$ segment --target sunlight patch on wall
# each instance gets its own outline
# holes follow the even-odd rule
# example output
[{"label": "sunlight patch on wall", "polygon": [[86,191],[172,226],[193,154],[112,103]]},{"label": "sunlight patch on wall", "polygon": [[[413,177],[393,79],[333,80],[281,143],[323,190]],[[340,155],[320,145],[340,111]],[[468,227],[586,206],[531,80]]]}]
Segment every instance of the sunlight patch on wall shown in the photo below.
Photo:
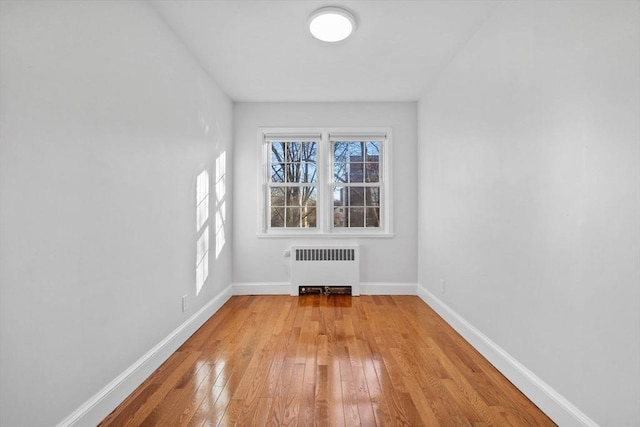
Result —
[{"label": "sunlight patch on wall", "polygon": [[224,228],[225,222],[225,203],[223,202],[220,207],[216,212],[215,219],[215,224],[216,230],[215,234],[216,242],[215,240],[216,248],[216,259],[218,258],[226,242],[225,237],[225,232]]},{"label": "sunlight patch on wall", "polygon": [[216,258],[217,260],[226,242],[225,234],[226,212],[226,205],[225,201],[226,191],[226,152],[222,152],[216,159],[215,179],[216,205],[215,214],[215,245]]},{"label": "sunlight patch on wall", "polygon": [[209,240],[209,229],[207,225],[197,242],[196,259],[197,259],[196,272],[196,293],[199,294],[208,276],[209,270],[208,260]]},{"label": "sunlight patch on wall", "polygon": [[206,170],[198,175],[196,185],[196,201],[197,205],[196,216],[196,221],[197,231],[199,231],[208,219],[209,215],[209,175]]},{"label": "sunlight patch on wall", "polygon": [[[198,175],[196,182],[196,227],[198,233],[205,225],[209,217],[209,174],[206,169]],[[200,235],[196,244],[196,294],[199,294],[208,276],[209,270],[208,256],[209,246],[209,228],[207,225]]]},{"label": "sunlight patch on wall", "polygon": [[223,201],[226,193],[225,179],[226,177],[226,152],[222,152],[216,159],[216,170],[215,175],[216,197],[219,202]]}]

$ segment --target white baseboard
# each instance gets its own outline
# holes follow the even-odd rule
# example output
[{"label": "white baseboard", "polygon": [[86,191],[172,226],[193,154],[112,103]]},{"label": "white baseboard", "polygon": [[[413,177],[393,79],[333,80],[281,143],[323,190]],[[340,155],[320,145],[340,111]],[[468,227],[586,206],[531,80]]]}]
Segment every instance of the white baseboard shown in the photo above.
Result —
[{"label": "white baseboard", "polygon": [[250,282],[248,283],[234,283],[231,285],[232,289],[232,295],[290,295],[290,282]]},{"label": "white baseboard", "polygon": [[417,284],[413,283],[396,283],[374,282],[360,282],[360,295],[417,295]]},{"label": "white baseboard", "polygon": [[418,285],[417,290],[418,296],[433,309],[506,377],[557,424],[564,427],[599,427],[596,423],[556,391],[471,324],[451,308],[422,286]]},{"label": "white baseboard", "polygon": [[98,424],[127,397],[166,360],[232,296],[231,286],[229,286],[194,314],[121,374],[57,425],[57,427],[69,427],[94,426]]},{"label": "white baseboard", "polygon": [[[251,282],[247,283],[236,283],[232,284],[232,295],[290,295],[290,284],[287,282]],[[360,284],[360,295],[417,295],[417,284],[405,283],[364,282]]]}]

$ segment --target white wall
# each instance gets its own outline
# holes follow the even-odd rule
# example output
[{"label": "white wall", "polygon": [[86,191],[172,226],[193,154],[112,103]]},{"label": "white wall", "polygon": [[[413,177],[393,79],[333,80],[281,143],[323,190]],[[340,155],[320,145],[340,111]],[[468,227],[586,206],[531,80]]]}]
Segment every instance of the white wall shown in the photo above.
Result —
[{"label": "white wall", "polygon": [[[230,164],[232,104],[146,4],[135,1],[3,1],[0,6],[0,354],[0,426],[48,426],[60,422],[230,285],[230,246],[225,246],[217,260],[213,248],[210,254],[211,274],[200,295],[195,296],[195,185],[197,173],[208,168],[213,179],[216,175],[215,158],[225,151]],[[189,295],[189,310],[181,312],[181,295]],[[231,194],[229,180],[226,185],[227,199]]]},{"label": "white wall", "polygon": [[[640,21],[639,1],[576,2],[503,2],[420,100],[418,113],[420,177],[419,200],[419,283],[427,289],[601,426],[640,426]],[[441,279],[445,280],[446,292],[441,292]]]},{"label": "white wall", "polygon": [[234,108],[234,217],[233,280],[237,283],[276,283],[289,282],[289,258],[283,258],[283,251],[293,244],[321,244],[341,240],[262,238],[257,238],[258,192],[258,128],[263,127],[393,127],[393,155],[394,239],[343,239],[341,241],[358,242],[361,246],[361,282],[406,283],[415,284],[417,279],[417,237],[415,232],[417,207],[416,195],[417,183],[415,179],[417,170],[416,155],[417,130],[416,125],[416,103],[402,103],[235,103]]}]

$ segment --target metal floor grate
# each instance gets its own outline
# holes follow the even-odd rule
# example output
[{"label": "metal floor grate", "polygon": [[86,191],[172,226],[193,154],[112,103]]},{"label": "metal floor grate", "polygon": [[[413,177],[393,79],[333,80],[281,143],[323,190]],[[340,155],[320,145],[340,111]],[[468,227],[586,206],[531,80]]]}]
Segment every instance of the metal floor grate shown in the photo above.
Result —
[{"label": "metal floor grate", "polygon": [[299,295],[311,294],[334,295],[351,295],[352,291],[351,286],[299,286]]}]

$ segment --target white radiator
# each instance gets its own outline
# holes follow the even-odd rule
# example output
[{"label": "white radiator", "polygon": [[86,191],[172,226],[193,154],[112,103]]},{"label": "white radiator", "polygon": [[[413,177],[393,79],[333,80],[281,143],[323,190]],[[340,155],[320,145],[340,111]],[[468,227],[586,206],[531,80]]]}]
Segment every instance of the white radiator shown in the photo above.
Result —
[{"label": "white radiator", "polygon": [[360,276],[359,245],[341,245],[337,246],[291,246],[291,295],[299,295],[299,286],[351,286],[351,295],[359,295]]}]

